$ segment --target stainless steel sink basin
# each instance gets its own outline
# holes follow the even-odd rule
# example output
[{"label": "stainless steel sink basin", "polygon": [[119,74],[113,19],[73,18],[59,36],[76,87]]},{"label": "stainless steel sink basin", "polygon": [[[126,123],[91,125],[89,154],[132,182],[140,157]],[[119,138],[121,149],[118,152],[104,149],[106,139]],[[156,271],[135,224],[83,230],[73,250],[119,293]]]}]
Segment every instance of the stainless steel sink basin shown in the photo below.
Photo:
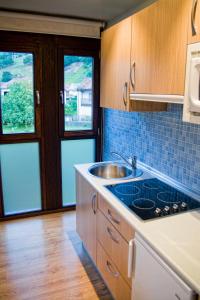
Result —
[{"label": "stainless steel sink basin", "polygon": [[128,179],[141,176],[143,172],[141,170],[137,169],[133,170],[124,164],[117,163],[111,162],[100,162],[90,167],[89,170],[88,170],[91,175],[101,178],[108,179]]}]

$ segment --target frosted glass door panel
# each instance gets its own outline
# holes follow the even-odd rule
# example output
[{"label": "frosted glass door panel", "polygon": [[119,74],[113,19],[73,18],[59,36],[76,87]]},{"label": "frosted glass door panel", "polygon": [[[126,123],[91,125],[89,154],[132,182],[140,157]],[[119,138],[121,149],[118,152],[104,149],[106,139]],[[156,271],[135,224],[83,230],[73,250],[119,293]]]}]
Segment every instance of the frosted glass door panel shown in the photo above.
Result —
[{"label": "frosted glass door panel", "polygon": [[84,139],[80,140],[73,140],[63,141],[61,142],[62,160],[62,192],[63,206],[68,206],[66,205],[74,204],[76,201],[75,182],[75,175],[74,164],[94,162],[95,158],[95,140],[93,139]]},{"label": "frosted glass door panel", "polygon": [[18,144],[8,144],[0,145],[0,157],[2,180],[3,193],[4,211],[5,215],[13,214],[38,210],[42,209],[41,208],[41,198],[40,175],[39,152],[39,143],[20,143]]}]

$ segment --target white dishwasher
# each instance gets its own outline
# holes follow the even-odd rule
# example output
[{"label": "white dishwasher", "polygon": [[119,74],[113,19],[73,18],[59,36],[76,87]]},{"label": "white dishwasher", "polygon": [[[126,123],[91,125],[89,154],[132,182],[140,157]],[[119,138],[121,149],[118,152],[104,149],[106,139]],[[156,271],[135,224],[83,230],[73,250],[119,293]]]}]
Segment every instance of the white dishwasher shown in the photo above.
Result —
[{"label": "white dishwasher", "polygon": [[196,299],[196,295],[191,288],[170,269],[166,264],[152,249],[140,236],[136,235],[135,239],[130,242],[130,249],[129,256],[133,255],[135,260],[131,262],[133,269],[133,284],[132,288],[133,292],[132,296],[132,300],[192,300]]}]

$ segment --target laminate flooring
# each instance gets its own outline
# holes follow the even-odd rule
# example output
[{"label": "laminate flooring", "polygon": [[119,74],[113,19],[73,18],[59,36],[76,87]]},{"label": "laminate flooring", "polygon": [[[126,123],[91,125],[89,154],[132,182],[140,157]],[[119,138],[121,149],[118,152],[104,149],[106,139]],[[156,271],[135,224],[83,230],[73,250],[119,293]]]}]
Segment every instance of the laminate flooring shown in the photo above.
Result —
[{"label": "laminate flooring", "polygon": [[99,299],[106,300],[111,300],[112,298],[100,276],[84,249],[76,231],[75,224],[75,212],[63,212],[40,216],[9,221],[1,222],[0,225],[0,300],[92,300]]}]

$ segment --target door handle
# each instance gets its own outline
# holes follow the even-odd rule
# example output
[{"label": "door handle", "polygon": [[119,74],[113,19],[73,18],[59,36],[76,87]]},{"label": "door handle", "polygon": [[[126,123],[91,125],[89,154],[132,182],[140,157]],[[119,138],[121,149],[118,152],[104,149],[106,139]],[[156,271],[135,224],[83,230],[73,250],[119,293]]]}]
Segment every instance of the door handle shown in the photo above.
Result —
[{"label": "door handle", "polygon": [[62,90],[60,90],[59,97],[60,95],[60,99],[62,106],[64,103],[64,95]]},{"label": "door handle", "polygon": [[35,94],[36,92],[36,102],[39,107],[40,103],[40,94],[39,90],[36,90]]}]

